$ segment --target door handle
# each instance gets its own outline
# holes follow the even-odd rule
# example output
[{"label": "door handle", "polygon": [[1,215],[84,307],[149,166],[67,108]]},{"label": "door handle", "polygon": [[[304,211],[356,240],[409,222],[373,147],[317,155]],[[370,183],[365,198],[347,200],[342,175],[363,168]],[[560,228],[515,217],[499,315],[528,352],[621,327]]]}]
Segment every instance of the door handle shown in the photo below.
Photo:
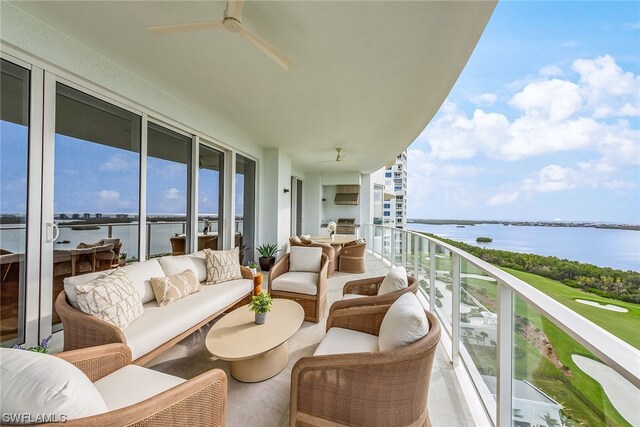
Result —
[{"label": "door handle", "polygon": [[51,222],[46,222],[47,229],[46,242],[50,243],[55,241],[59,236],[59,228],[55,223]]}]

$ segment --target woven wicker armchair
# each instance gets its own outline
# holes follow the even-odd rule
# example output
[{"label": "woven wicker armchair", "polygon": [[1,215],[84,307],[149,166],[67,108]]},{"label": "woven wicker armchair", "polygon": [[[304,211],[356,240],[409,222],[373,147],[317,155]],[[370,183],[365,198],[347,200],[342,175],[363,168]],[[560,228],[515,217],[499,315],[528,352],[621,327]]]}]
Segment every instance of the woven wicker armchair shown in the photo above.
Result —
[{"label": "woven wicker armchair", "polygon": [[381,295],[378,295],[378,291],[385,277],[384,276],[370,278],[351,281],[347,282],[343,288],[343,295],[354,294],[362,295],[362,298],[357,298],[341,300],[336,301],[331,305],[329,313],[342,308],[375,305],[391,304],[405,293],[409,292],[416,293],[418,289],[418,282],[413,276],[408,276],[408,287],[401,290]]},{"label": "woven wicker armchair", "polygon": [[[226,374],[221,369],[213,369],[143,401],[127,407],[85,418],[69,420],[63,423],[40,424],[41,426],[62,425],[73,427],[96,426],[107,427],[160,425],[165,426],[181,425],[198,426],[224,426],[226,413],[227,379]],[[131,360],[131,352],[125,344],[110,344],[101,346],[65,352],[55,355],[78,367],[94,382],[130,364]]]},{"label": "woven wicker armchair", "polygon": [[327,279],[328,257],[322,253],[322,261],[321,268],[318,274],[317,289],[316,295],[312,295],[276,290],[272,290],[272,284],[275,279],[289,271],[289,260],[290,254],[286,254],[279,260],[275,264],[270,271],[268,288],[272,297],[288,299],[295,301],[303,307],[305,315],[304,320],[318,323],[325,313],[327,309]]},{"label": "woven wicker armchair", "polygon": [[[427,335],[413,343],[397,349],[372,353],[353,353],[305,357],[298,360],[292,371],[292,382],[290,398],[290,426],[350,425],[361,426],[430,426],[427,402],[432,367],[441,332],[439,323],[433,314],[425,311],[430,325]],[[370,306],[345,308],[332,311],[327,322],[327,331],[333,326],[378,335],[382,320],[391,304]]]},{"label": "woven wicker armchair", "polygon": [[329,244],[318,243],[316,242],[307,243],[290,238],[289,240],[290,246],[316,247],[320,247],[325,255],[327,255],[329,262],[327,270],[327,277],[329,278],[333,276],[336,269],[337,260],[340,249],[332,246]]},{"label": "woven wicker armchair", "polygon": [[364,259],[366,247],[366,241],[362,240],[362,242],[353,244],[345,244],[341,250],[339,261],[339,270],[340,272],[361,274],[365,272],[365,263]]}]

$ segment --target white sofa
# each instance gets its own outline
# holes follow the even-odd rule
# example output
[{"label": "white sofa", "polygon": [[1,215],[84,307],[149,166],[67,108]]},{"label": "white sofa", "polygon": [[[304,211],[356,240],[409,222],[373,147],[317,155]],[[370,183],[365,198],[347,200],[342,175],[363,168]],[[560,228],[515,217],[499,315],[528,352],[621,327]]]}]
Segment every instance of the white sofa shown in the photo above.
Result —
[{"label": "white sofa", "polygon": [[225,311],[249,302],[253,289],[253,276],[248,268],[240,266],[243,278],[212,285],[203,285],[201,291],[187,296],[166,306],[158,306],[150,281],[152,277],[168,276],[180,273],[187,269],[194,271],[199,281],[205,282],[207,274],[203,250],[193,254],[178,256],[168,256],[128,265],[123,268],[140,295],[144,310],[143,315],[135,320],[123,330],[80,311],[74,286],[84,284],[106,273],[99,272],[65,278],[64,284],[65,291],[60,293],[56,301],[56,309],[62,320],[64,328],[64,351],[111,343],[124,343],[131,349],[133,363],[140,365],[145,363]]}]

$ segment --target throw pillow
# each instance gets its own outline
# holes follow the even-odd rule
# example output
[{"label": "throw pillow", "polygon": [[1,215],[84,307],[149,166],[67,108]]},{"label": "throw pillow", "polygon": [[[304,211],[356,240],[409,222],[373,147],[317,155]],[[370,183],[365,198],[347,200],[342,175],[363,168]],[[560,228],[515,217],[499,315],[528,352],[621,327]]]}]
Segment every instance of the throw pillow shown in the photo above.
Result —
[{"label": "throw pillow", "polygon": [[305,244],[309,244],[312,243],[311,236],[309,235],[301,235],[300,237],[300,241]]},{"label": "throw pillow", "polygon": [[0,413],[21,418],[13,420],[3,419],[3,423],[8,421],[12,423],[44,423],[43,414],[58,422],[91,416],[107,412],[108,408],[103,398],[89,379],[80,369],[68,362],[52,355],[16,349],[0,348],[0,357]]},{"label": "throw pillow", "polygon": [[320,271],[322,262],[322,248],[318,247],[311,247],[295,246],[291,248],[289,262],[289,272],[311,272],[316,273]]},{"label": "throw pillow", "polygon": [[201,290],[201,286],[194,272],[190,270],[186,270],[181,273],[172,276],[151,278],[151,283],[157,301],[159,306],[164,306],[169,304],[192,293],[198,292]]},{"label": "throw pillow", "polygon": [[144,313],[141,299],[135,287],[129,279],[125,270],[119,268],[107,275],[93,280],[83,285],[79,285],[75,287],[79,307],[81,311],[118,327],[123,330],[133,321]]},{"label": "throw pillow", "polygon": [[239,260],[239,248],[235,248],[230,250],[216,251],[207,249],[205,251],[205,255],[207,270],[207,280],[205,284],[209,285],[242,278]]},{"label": "throw pillow", "polygon": [[301,243],[301,239],[297,236],[294,236],[291,238],[293,242],[300,243]]},{"label": "throw pillow", "polygon": [[429,330],[428,320],[423,308],[418,299],[414,294],[409,292],[404,294],[391,305],[381,323],[379,334],[379,347],[380,351],[385,351],[395,349],[412,343],[420,339],[426,335]]},{"label": "throw pillow", "polygon": [[388,274],[384,278],[378,291],[378,295],[386,294],[404,289],[408,287],[408,280],[406,271],[404,267],[401,266],[392,268]]}]

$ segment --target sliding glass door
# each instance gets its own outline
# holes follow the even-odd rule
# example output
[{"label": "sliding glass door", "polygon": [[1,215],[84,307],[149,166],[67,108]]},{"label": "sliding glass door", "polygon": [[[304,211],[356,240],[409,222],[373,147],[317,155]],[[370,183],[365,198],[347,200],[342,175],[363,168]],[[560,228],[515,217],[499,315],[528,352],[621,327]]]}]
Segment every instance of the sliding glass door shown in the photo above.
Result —
[{"label": "sliding glass door", "polygon": [[222,236],[223,212],[224,176],[224,153],[209,146],[204,144],[199,144],[198,193],[198,250],[207,248],[212,249],[219,249],[223,248]]},{"label": "sliding glass door", "polygon": [[254,261],[255,251],[255,222],[256,200],[256,162],[248,158],[238,154],[236,158],[235,191],[235,202],[236,228],[235,241],[232,247],[236,246],[240,248],[240,256],[241,262],[246,263]]},{"label": "sliding glass door", "polygon": [[0,292],[0,345],[11,346],[25,341],[26,259],[27,247],[27,189],[28,163],[30,71],[3,59],[0,68],[0,195]]},{"label": "sliding glass door", "polygon": [[[54,244],[52,283],[53,288],[52,303],[63,288],[63,281],[67,277],[109,269],[122,263],[139,259],[138,236],[140,174],[141,117],[133,113],[63,84],[56,83],[53,215],[59,232]],[[54,308],[52,319],[53,332],[61,328],[60,320]]]}]

